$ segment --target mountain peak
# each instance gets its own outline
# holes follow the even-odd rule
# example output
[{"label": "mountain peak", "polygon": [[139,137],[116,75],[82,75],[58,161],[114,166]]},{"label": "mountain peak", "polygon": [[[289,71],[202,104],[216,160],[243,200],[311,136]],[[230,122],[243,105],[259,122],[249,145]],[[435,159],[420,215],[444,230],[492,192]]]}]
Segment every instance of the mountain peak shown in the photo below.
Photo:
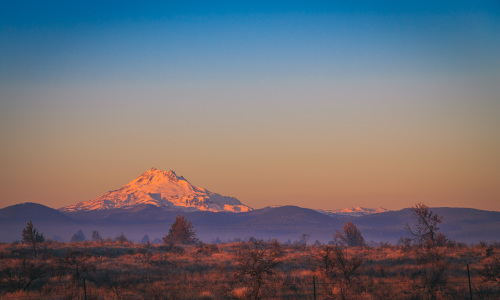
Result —
[{"label": "mountain peak", "polygon": [[156,179],[156,181],[168,180],[173,182],[177,182],[180,180],[185,180],[185,178],[181,176],[177,176],[174,170],[164,171],[154,167],[140,175],[136,180],[142,178],[146,178],[150,180]]},{"label": "mountain peak", "polygon": [[219,212],[220,211],[243,212],[253,209],[243,204],[236,198],[223,196],[219,194],[213,193],[203,188],[194,186],[183,177],[177,175],[173,170],[167,171],[160,170],[153,167],[117,190],[111,191],[93,200],[88,201],[84,201],[74,205],[61,208],[64,211],[93,210],[97,210],[119,208],[132,208],[138,205],[152,205],[164,208],[187,211],[199,210]]}]

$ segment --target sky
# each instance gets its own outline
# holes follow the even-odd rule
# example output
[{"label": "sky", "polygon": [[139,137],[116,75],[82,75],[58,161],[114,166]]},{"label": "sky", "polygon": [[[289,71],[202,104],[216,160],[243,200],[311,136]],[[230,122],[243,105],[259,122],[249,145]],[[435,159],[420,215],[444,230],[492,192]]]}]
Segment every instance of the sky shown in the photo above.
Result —
[{"label": "sky", "polygon": [[28,201],[58,208],[98,197],[108,191],[119,188],[152,167],[174,171],[194,184],[224,195],[232,196],[255,209],[272,205],[291,205],[319,209],[354,207],[401,209],[422,202],[430,206],[470,207],[500,212],[500,1],[142,1],[138,3],[122,1],[2,1],[0,7],[0,208]]}]

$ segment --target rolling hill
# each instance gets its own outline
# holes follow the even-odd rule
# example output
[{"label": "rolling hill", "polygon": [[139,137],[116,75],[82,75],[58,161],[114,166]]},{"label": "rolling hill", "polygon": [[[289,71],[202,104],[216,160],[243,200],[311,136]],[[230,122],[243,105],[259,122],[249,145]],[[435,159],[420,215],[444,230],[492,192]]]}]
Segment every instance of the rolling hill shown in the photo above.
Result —
[{"label": "rolling hill", "polygon": [[[132,208],[117,208],[111,209],[63,212],[35,203],[24,203],[0,209],[0,242],[10,242],[20,239],[21,231],[31,218],[36,226],[48,238],[68,241],[75,232],[81,229],[89,237],[92,230],[99,230],[103,237],[114,237],[122,232],[132,240],[138,241],[146,234],[152,238],[160,238],[165,235],[176,216],[180,214],[185,215],[194,225],[199,238],[207,243],[217,238],[222,240],[243,239],[253,237],[267,239],[276,238],[282,241],[295,241],[304,233],[311,234],[311,241],[318,240],[322,242],[329,242],[336,230],[342,230],[343,223],[350,220],[357,225],[367,241],[388,241],[394,243],[402,236],[406,236],[405,223],[411,224],[414,220],[409,209],[371,214],[347,219],[333,215],[329,216],[310,209],[292,206],[268,207],[240,213],[200,211],[181,211],[153,205],[139,205]],[[440,230],[450,238],[467,243],[500,240],[500,212],[479,210],[468,208],[431,208],[444,219]]]}]

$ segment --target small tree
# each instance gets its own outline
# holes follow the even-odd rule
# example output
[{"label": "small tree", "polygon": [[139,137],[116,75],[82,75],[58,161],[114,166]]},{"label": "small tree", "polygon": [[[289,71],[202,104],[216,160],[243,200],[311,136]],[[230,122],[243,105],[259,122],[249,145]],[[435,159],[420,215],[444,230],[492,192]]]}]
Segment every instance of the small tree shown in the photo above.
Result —
[{"label": "small tree", "polygon": [[[436,243],[437,233],[439,229],[439,224],[442,223],[442,216],[438,216],[423,203],[419,203],[412,207],[411,210],[412,214],[416,217],[417,221],[413,228],[406,224],[406,228],[408,232],[412,237],[412,240],[418,245],[422,245],[426,244],[431,245],[435,245]],[[445,238],[443,234],[439,235],[439,241]]]},{"label": "small tree", "polygon": [[357,228],[352,222],[348,222],[344,224],[343,234],[337,230],[334,236],[335,243],[350,247],[362,247],[367,245],[361,233]]},{"label": "small tree", "polygon": [[0,269],[0,296],[3,289],[12,292],[21,290],[26,291],[31,288],[41,290],[44,284],[44,278],[47,274],[47,264],[39,260],[34,260],[23,258],[19,260],[12,259],[2,262]]},{"label": "small tree", "polygon": [[482,268],[479,272],[482,277],[483,282],[489,282],[496,283],[499,287],[500,285],[500,258],[498,257],[488,257],[484,262],[482,266]]},{"label": "small tree", "polygon": [[[280,244],[275,240],[270,243],[256,240],[246,245],[242,245],[242,248],[236,252],[237,270],[236,274],[241,281],[248,281],[251,288],[249,298],[256,299],[260,299],[263,295],[262,289],[275,275],[277,266],[281,265],[284,253]],[[264,295],[268,297],[273,295]]]},{"label": "small tree", "polygon": [[101,238],[100,234],[98,230],[93,230],[92,233],[92,241],[102,241],[102,236]]},{"label": "small tree", "polygon": [[150,266],[152,262],[152,258],[154,254],[153,251],[154,250],[152,245],[150,241],[148,239],[145,245],[144,245],[139,248],[138,253],[138,257],[139,261],[146,265],[146,279],[149,283]]},{"label": "small tree", "polygon": [[427,247],[432,244],[426,244],[426,247],[417,250],[415,255],[416,261],[419,266],[410,275],[413,279],[413,289],[418,292],[424,293],[429,295],[431,299],[438,299],[439,293],[446,289],[448,282],[448,270],[450,266],[446,261],[442,252],[435,247]]},{"label": "small tree", "polygon": [[316,256],[316,261],[318,268],[318,270],[325,281],[324,286],[328,296],[335,299],[340,295],[340,299],[349,299],[349,295],[356,295],[362,292],[363,288],[359,276],[359,270],[363,262],[361,258],[357,256],[353,256],[349,257],[346,252],[344,247],[336,245],[337,246],[327,246],[329,245],[323,247],[321,251]]},{"label": "small tree", "polygon": [[311,236],[309,235],[311,234],[304,233],[300,236],[300,240],[303,245],[304,249],[307,247],[307,243]]},{"label": "small tree", "polygon": [[71,241],[72,242],[81,242],[85,241],[86,238],[85,237],[84,232],[83,234],[82,230],[80,230],[72,236]]},{"label": "small tree", "polygon": [[122,231],[116,238],[115,236],[115,241],[120,242],[118,243],[123,243],[128,242],[128,240],[124,233]]},{"label": "small tree", "polygon": [[149,243],[150,241],[150,239],[148,235],[146,233],[141,240],[141,243],[144,244]]},{"label": "small tree", "polygon": [[68,251],[65,256],[59,259],[59,268],[61,275],[70,275],[78,292],[80,284],[82,286],[84,294],[84,299],[87,299],[87,292],[86,281],[90,280],[91,274],[95,272],[95,267],[91,261],[91,256],[88,252],[74,251]]},{"label": "small tree", "polygon": [[23,229],[22,235],[22,239],[23,243],[29,244],[32,248],[34,252],[34,256],[36,257],[38,245],[39,243],[43,243],[45,239],[42,232],[42,234],[40,234],[36,228],[35,229],[31,220],[27,223],[27,225],[25,229]]},{"label": "small tree", "polygon": [[193,244],[197,242],[196,233],[192,223],[184,216],[179,215],[176,218],[170,229],[168,234],[163,239],[164,244]]}]

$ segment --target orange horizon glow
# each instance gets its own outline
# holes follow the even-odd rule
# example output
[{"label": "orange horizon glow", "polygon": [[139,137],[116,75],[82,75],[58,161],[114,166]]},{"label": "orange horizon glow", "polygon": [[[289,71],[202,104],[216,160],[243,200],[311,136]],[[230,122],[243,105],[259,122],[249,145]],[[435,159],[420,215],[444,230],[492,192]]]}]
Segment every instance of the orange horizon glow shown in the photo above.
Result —
[{"label": "orange horizon glow", "polygon": [[85,3],[53,6],[49,4],[22,5],[12,0],[0,14],[0,198],[0,208],[23,202],[35,202],[57,208],[97,198],[108,191],[119,188],[153,166],[163,170],[174,170],[195,185],[220,194],[234,197],[250,207],[261,208],[270,205],[291,205],[319,209],[354,207],[400,209],[422,202],[430,206],[468,207],[500,211],[500,29],[500,11],[491,3],[395,3],[388,5],[295,2],[283,5],[272,2],[196,5],[168,2],[153,7],[121,3],[97,8]]}]

